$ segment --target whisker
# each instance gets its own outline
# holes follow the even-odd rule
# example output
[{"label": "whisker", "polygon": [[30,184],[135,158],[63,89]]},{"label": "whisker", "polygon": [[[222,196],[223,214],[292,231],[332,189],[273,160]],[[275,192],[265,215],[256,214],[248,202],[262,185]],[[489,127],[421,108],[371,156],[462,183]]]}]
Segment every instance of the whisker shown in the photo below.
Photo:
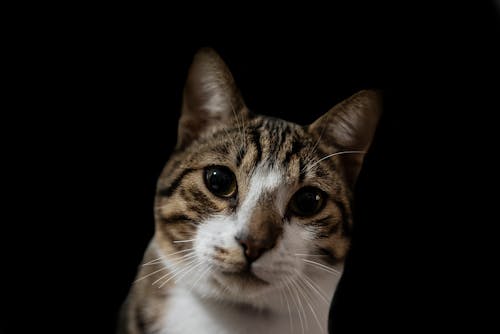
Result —
[{"label": "whisker", "polygon": [[142,264],[141,266],[150,266],[157,265],[162,263],[162,259],[159,260],[151,261],[147,263]]},{"label": "whisker", "polygon": [[186,254],[182,256],[177,259],[174,259],[172,262],[172,264],[178,264],[187,260],[189,260],[197,256],[194,252],[190,252],[192,253]]},{"label": "whisker", "polygon": [[160,269],[146,275],[138,279],[133,282],[134,284],[138,282],[143,280],[144,279],[153,275],[156,273],[157,273],[164,270],[169,269],[166,267],[164,267]]},{"label": "whisker", "polygon": [[[188,271],[186,271],[183,273],[181,275],[178,279],[175,280],[175,283],[177,283],[190,272],[194,269],[206,263],[203,262],[198,260],[199,263],[196,264],[192,266],[191,267]],[[172,277],[168,279],[167,282],[173,278],[175,277]]]},{"label": "whisker", "polygon": [[306,157],[307,160],[310,160],[312,155],[316,150],[318,146],[327,127],[329,116],[330,118],[330,114],[328,113],[324,121],[324,126],[323,126],[319,137],[318,138],[318,139],[312,148],[313,149],[308,150]]},{"label": "whisker", "polygon": [[197,239],[189,239],[185,240],[174,240],[173,243],[185,243],[194,241]]},{"label": "whisker", "polygon": [[187,248],[189,249],[184,249],[176,252],[167,254],[153,260],[151,260],[142,264],[142,266],[153,265],[160,263],[168,256],[170,256],[174,255],[191,251],[195,249],[196,248]]},{"label": "whisker", "polygon": [[[300,309],[300,311],[298,307],[297,309],[299,313],[299,317],[301,313],[305,322],[305,329],[308,329],[308,325],[307,318],[300,296],[298,293],[297,289],[296,288],[292,290],[295,292],[295,296],[298,302]],[[292,288],[295,287],[294,283],[292,279],[288,279],[289,282]],[[302,326],[302,333],[304,333],[304,326]]]},{"label": "whisker", "polygon": [[290,328],[292,333],[294,332],[293,321],[291,312],[290,305],[286,291],[282,291],[280,288],[280,292],[282,292],[285,298],[285,303],[286,301],[288,311],[290,324]]},{"label": "whisker", "polygon": [[153,282],[152,286],[153,285],[157,283],[163,279],[168,278],[166,277],[171,276],[162,283],[161,284],[158,288],[161,288],[173,278],[177,276],[190,268],[198,262],[198,259],[193,259],[185,265],[187,266],[185,267],[175,271],[173,271],[163,276],[159,279],[154,282]]},{"label": "whisker", "polygon": [[333,153],[323,157],[310,165],[307,165],[302,168],[301,172],[302,174],[305,170],[309,170],[311,169],[316,165],[322,161],[327,159],[331,157],[343,154],[366,154],[366,151],[356,150],[353,150],[349,151],[342,151]]},{"label": "whisker", "polygon": [[167,254],[166,256],[170,256],[186,252],[194,250],[195,249],[194,247],[192,248],[184,249],[176,252]]},{"label": "whisker", "polygon": [[[178,259],[175,260],[171,263],[175,265],[188,261],[185,265],[188,266],[193,263],[197,259],[193,260],[196,256],[197,255],[193,253],[191,254],[187,254]],[[169,276],[184,269],[185,268],[182,268],[178,269],[171,269],[171,271],[165,275],[161,277],[152,283],[152,285],[155,285],[156,283]]]},{"label": "whisker", "polygon": [[[146,266],[147,265],[160,263],[161,261],[161,260],[165,257],[161,256],[157,258],[143,263],[142,266]],[[157,263],[152,263],[155,262]]]},{"label": "whisker", "polygon": [[190,291],[193,291],[196,285],[201,279],[202,277],[206,276],[207,273],[212,269],[212,265],[209,265],[205,271],[200,274],[198,278],[192,285],[190,289]]},{"label": "whisker", "polygon": [[321,332],[323,332],[323,328],[311,303],[313,303],[314,304],[310,298],[309,294],[308,294],[306,289],[302,288],[304,287],[299,284],[302,283],[303,285],[303,280],[301,276],[297,276],[299,279],[296,283],[297,290],[302,294],[307,304],[317,323],[319,327]]},{"label": "whisker", "polygon": [[308,284],[311,289],[317,293],[324,302],[328,305],[330,304],[330,302],[327,297],[326,297],[324,292],[307,274],[298,272],[299,271],[295,269],[297,273],[297,274],[301,275],[304,280],[304,282]]},{"label": "whisker", "polygon": [[[307,305],[313,314],[314,316],[316,313],[310,303],[309,304],[310,299],[308,294],[304,292],[306,291],[304,289],[299,283],[299,281],[292,280],[293,285],[294,285],[297,290],[304,298],[304,300],[307,304]],[[306,318],[306,322],[308,328],[309,326],[309,322],[307,321],[307,317]],[[306,316],[304,309],[304,317]],[[296,277],[299,278],[300,280],[300,277]],[[323,330],[320,331],[323,332]]]},{"label": "whisker", "polygon": [[292,292],[292,290],[287,282],[288,281],[290,280],[286,279],[282,282],[284,282],[286,287],[290,294],[290,296],[294,304],[298,314],[299,320],[301,326],[302,332],[303,334],[305,331],[304,326],[302,318],[302,314],[300,313],[298,305],[296,301]]},{"label": "whisker", "polygon": [[237,126],[240,130],[241,141],[241,145],[246,148],[246,140],[244,125],[244,120],[242,115],[241,119],[242,123],[240,127],[240,120],[232,102],[230,102],[231,110],[236,121],[236,124]]},{"label": "whisker", "polygon": [[326,257],[329,255],[317,254],[309,254],[295,253],[296,256],[305,256],[320,257]]},{"label": "whisker", "polygon": [[[309,304],[305,295],[302,290],[304,290],[298,284],[298,282],[292,279],[290,280],[292,285],[293,286],[294,286],[298,296],[299,294],[299,293],[304,297],[304,301],[308,304]],[[306,329],[309,329],[308,319],[306,315],[306,312],[301,302],[300,302],[304,316],[304,317],[306,320]],[[301,299],[299,299],[300,301],[301,301]]]},{"label": "whisker", "polygon": [[341,274],[340,271],[339,271],[335,269],[317,262],[311,260],[303,259],[302,260],[307,263],[315,266],[328,272],[333,273],[339,275]]}]

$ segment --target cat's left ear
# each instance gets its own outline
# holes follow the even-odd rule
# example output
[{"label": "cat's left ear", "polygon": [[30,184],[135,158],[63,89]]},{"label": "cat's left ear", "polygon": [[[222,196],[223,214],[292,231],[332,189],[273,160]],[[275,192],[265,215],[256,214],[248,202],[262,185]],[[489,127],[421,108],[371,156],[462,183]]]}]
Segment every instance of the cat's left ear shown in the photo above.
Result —
[{"label": "cat's left ear", "polygon": [[370,147],[382,109],[382,104],[381,93],[371,90],[363,90],[346,99],[335,106],[325,114],[308,127],[309,132],[321,139],[321,142],[331,146],[332,153],[341,152],[343,151],[347,153],[337,155],[341,161],[347,181],[352,186],[354,186],[363,162],[364,154],[357,151],[366,152]]},{"label": "cat's left ear", "polygon": [[243,100],[235,84],[233,77],[224,62],[214,50],[209,48],[204,48],[198,51],[189,70],[188,77],[184,88],[182,112],[179,124],[177,148],[184,148],[205,133],[214,131],[235,122],[241,121],[247,111]]}]

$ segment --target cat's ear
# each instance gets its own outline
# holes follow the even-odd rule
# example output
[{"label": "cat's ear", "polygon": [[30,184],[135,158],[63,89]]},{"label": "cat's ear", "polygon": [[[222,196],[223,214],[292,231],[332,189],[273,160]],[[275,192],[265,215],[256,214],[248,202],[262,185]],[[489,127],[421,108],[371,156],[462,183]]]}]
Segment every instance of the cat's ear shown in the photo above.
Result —
[{"label": "cat's ear", "polygon": [[308,127],[309,131],[320,139],[321,136],[321,142],[332,147],[332,153],[345,151],[346,153],[337,155],[342,162],[347,180],[351,186],[354,186],[363,162],[364,154],[354,152],[348,153],[350,151],[359,151],[366,152],[369,148],[373,138],[382,108],[381,93],[371,90],[363,90],[341,102],[334,107]]},{"label": "cat's ear", "polygon": [[177,147],[182,148],[186,146],[196,139],[202,134],[230,124],[237,118],[245,117],[244,112],[246,110],[244,102],[235,84],[233,77],[224,62],[214,50],[209,48],[203,48],[197,52],[190,68],[184,90],[182,112],[179,124]]}]

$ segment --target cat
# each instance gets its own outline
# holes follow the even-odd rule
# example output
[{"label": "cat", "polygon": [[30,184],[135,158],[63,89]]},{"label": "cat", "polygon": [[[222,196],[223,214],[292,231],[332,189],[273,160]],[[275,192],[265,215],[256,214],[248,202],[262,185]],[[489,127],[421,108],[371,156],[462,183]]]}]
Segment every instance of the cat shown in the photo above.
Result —
[{"label": "cat", "polygon": [[226,65],[215,51],[209,48],[198,51],[190,68],[185,86],[176,147],[159,178],[155,203],[155,233],[145,253],[144,260],[122,310],[119,333],[155,333],[159,334],[202,333],[240,334],[249,333],[327,333],[329,307],[343,269],[343,263],[349,248],[352,228],[352,208],[353,188],[364,158],[373,138],[381,110],[380,93],[371,90],[361,91],[340,103],[310,125],[302,126],[279,119],[255,114],[247,108]]}]

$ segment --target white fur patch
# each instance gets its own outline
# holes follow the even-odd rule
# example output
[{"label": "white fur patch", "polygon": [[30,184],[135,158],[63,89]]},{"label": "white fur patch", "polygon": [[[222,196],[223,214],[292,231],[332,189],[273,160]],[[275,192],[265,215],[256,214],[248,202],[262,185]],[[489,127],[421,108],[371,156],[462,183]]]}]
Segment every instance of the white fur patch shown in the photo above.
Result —
[{"label": "white fur patch", "polygon": [[[246,197],[237,213],[237,224],[240,229],[245,229],[258,201],[265,192],[270,192],[276,189],[283,182],[284,178],[283,174],[281,171],[274,169],[270,169],[260,166],[258,166],[255,170],[251,178],[249,189]],[[276,208],[281,209],[280,211],[284,211],[280,207],[283,203],[275,203]]]}]

